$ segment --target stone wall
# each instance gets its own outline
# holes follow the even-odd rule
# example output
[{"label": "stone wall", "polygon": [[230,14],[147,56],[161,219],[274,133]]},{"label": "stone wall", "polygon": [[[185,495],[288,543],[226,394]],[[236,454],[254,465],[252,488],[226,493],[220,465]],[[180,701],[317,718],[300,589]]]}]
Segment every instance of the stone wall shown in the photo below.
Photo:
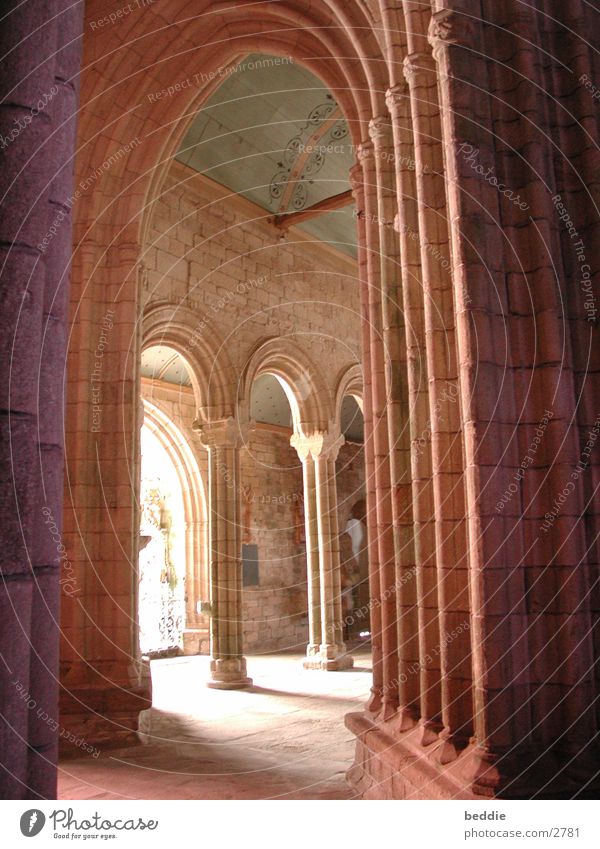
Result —
[{"label": "stone wall", "polygon": [[239,379],[258,344],[272,337],[290,338],[304,347],[315,361],[325,357],[332,384],[345,368],[360,360],[359,299],[356,283],[356,264],[351,258],[328,246],[298,232],[273,243],[273,229],[264,210],[239,196],[224,199],[225,189],[180,163],[173,162],[161,199],[156,203],[151,227],[142,259],[146,270],[142,299],[146,313],[161,304],[174,305],[174,320],[181,319],[176,307],[189,309],[195,314],[187,342],[190,351],[197,350],[203,342],[211,345],[215,332],[225,348]]}]

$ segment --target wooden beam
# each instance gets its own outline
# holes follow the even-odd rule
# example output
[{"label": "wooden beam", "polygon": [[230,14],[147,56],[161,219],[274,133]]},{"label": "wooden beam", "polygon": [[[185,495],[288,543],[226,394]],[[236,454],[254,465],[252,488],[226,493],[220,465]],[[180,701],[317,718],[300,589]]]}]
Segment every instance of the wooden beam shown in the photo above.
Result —
[{"label": "wooden beam", "polygon": [[276,226],[284,230],[324,213],[336,210],[351,204],[355,201],[351,190],[346,191],[320,201],[305,209],[280,215],[271,216],[268,220]]}]

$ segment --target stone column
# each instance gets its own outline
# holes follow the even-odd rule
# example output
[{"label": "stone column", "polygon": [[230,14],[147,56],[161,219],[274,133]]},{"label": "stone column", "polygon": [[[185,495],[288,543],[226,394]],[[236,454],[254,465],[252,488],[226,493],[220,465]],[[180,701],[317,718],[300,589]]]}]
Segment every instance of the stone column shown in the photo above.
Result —
[{"label": "stone column", "polygon": [[[418,677],[410,671],[419,660],[415,549],[412,493],[410,411],[409,401],[406,327],[402,301],[402,284],[399,242],[393,228],[396,203],[395,157],[391,117],[387,115],[371,119],[369,133],[373,144],[377,187],[377,225],[379,236],[379,280],[381,292],[381,313],[385,368],[386,408],[388,429],[387,440],[389,452],[389,498],[381,503],[380,514],[386,506],[392,510],[387,522],[381,515],[379,532],[382,537],[381,544],[386,554],[381,571],[381,593],[385,687],[383,718],[388,720],[400,706],[402,727],[410,727],[418,711]],[[380,483],[388,484],[388,464],[380,469]]]},{"label": "stone column", "polygon": [[485,163],[495,161],[492,108],[487,94],[474,99],[473,90],[489,92],[491,85],[477,4],[462,0],[458,9],[440,8],[432,16],[428,35],[437,65],[442,122],[457,331],[457,348],[463,427],[463,441],[469,545],[469,591],[472,607],[471,626],[472,630],[474,693],[474,731],[478,744],[476,756],[479,760],[473,784],[478,793],[493,794],[501,785],[505,774],[522,770],[514,743],[528,739],[531,720],[527,675],[525,599],[520,565],[525,551],[517,517],[500,516],[494,508],[502,491],[506,465],[519,457],[515,439],[503,436],[518,423],[513,383],[505,377],[507,352],[492,344],[485,348],[485,359],[478,349],[478,329],[485,318],[483,341],[503,339],[508,325],[502,241],[497,232],[500,215],[498,190],[475,173],[458,150],[476,137]]},{"label": "stone column", "polygon": [[336,474],[336,462],[339,451],[344,441],[344,436],[327,434],[310,446],[314,461],[320,566],[321,612],[321,633],[320,660],[321,668],[328,670],[338,670],[351,667],[354,659],[346,654],[346,648],[343,641],[343,631],[341,595],[341,573]]},{"label": "stone column", "polygon": [[[445,739],[464,748],[471,735],[472,698],[471,689],[470,613],[468,591],[468,565],[460,400],[457,359],[456,328],[443,169],[443,156],[435,63],[429,50],[408,54],[404,61],[404,72],[409,85],[414,142],[427,358],[429,378],[430,421],[439,615],[439,632],[435,649],[440,658],[442,697],[442,719]],[[419,39],[410,31],[409,46],[428,46],[424,38]],[[451,758],[455,756],[450,745],[445,756]]]},{"label": "stone column", "polygon": [[307,570],[309,637],[307,648],[307,660],[304,664],[309,668],[313,668],[314,658],[319,655],[321,643],[321,603],[320,572],[315,467],[314,460],[310,450],[310,441],[299,434],[294,433],[290,441],[291,445],[295,448],[302,463]]},{"label": "stone column", "polygon": [[388,419],[388,406],[389,398],[386,377],[386,368],[389,361],[385,347],[383,332],[383,305],[381,249],[379,235],[379,194],[382,189],[378,186],[374,144],[369,140],[359,146],[357,154],[363,170],[364,217],[367,255],[366,259],[368,288],[368,316],[370,342],[372,425],[371,436],[373,442],[374,464],[377,558],[377,593],[372,603],[380,608],[380,620],[382,652],[382,684],[379,708],[384,709],[381,718],[387,719],[395,714],[398,704],[397,616],[395,608],[395,557],[392,518],[392,501]]},{"label": "stone column", "polygon": [[207,686],[218,689],[238,689],[250,686],[253,682],[246,674],[246,661],[242,653],[242,613],[241,512],[240,451],[242,436],[238,423],[231,417],[227,419],[193,425],[209,453],[209,541],[211,626],[210,633],[211,655],[211,679]]},{"label": "stone column", "polygon": [[[316,511],[316,523],[314,514],[307,514],[307,534],[310,532],[311,547],[314,552],[314,534],[316,528],[319,564],[318,587],[321,596],[317,602],[317,582],[312,557],[309,567],[313,577],[309,579],[309,605],[313,610],[313,621],[305,668],[335,671],[351,667],[354,659],[347,654],[343,639],[343,622],[341,596],[341,574],[336,475],[336,459],[344,439],[340,434],[316,433],[308,437],[292,437],[301,458],[306,455],[303,465],[305,469],[305,504],[314,504]],[[320,626],[315,618],[320,610]],[[307,552],[310,540],[307,535]],[[320,640],[317,652],[317,636]]]},{"label": "stone column", "polygon": [[418,619],[417,645],[418,659],[407,674],[407,698],[419,700],[418,712],[423,726],[422,742],[430,742],[441,728],[441,709],[440,658],[434,649],[438,644],[438,596],[435,539],[435,517],[432,475],[432,458],[428,363],[426,355],[425,317],[417,199],[415,154],[409,93],[407,83],[400,83],[388,92],[386,98],[392,119],[398,211],[395,220],[395,228],[399,235],[404,315],[407,327],[408,392],[410,405],[410,422],[412,490]]},{"label": "stone column", "polygon": [[371,694],[367,707],[370,713],[377,713],[381,707],[383,690],[383,672],[381,632],[381,615],[379,603],[379,560],[377,534],[375,459],[373,432],[372,375],[371,364],[371,329],[369,317],[369,267],[366,229],[364,175],[362,164],[358,163],[350,169],[349,178],[356,204],[358,255],[358,265],[360,281],[361,325],[363,365],[363,410],[365,437],[364,445],[365,459],[366,520],[368,539],[370,624],[373,674],[372,679]]},{"label": "stone column", "polygon": [[55,799],[58,738],[58,648],[61,575],[66,553],[62,531],[64,381],[72,236],[71,205],[82,25],[83,5],[54,0],[21,8],[5,5],[0,39],[0,69],[4,101],[0,116],[0,195],[4,198],[0,229],[2,328],[0,339],[0,503],[3,507],[0,582],[0,797],[4,799]]},{"label": "stone column", "polygon": [[143,413],[139,373],[139,327],[136,320],[140,288],[139,245],[126,233],[107,249],[91,238],[78,246],[74,255],[74,275],[71,306],[75,318],[70,338],[68,365],[66,490],[64,515],[65,537],[74,590],[66,596],[61,608],[61,720],[67,729],[90,742],[107,746],[136,744],[139,712],[150,707],[149,663],[141,661],[139,644],[138,601],[140,435]]}]

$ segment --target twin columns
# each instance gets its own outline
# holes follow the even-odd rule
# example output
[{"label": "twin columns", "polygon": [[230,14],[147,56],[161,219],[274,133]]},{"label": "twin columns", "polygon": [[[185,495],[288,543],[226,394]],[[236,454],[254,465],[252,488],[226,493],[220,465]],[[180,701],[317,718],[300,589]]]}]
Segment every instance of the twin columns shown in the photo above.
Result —
[{"label": "twin columns", "polygon": [[[247,675],[242,643],[242,567],[241,563],[242,485],[240,474],[240,453],[247,441],[249,430],[232,417],[208,423],[196,423],[194,427],[209,454],[209,537],[211,609],[211,673],[210,688],[237,689],[249,686],[253,683]],[[308,593],[309,640],[304,667],[314,669],[337,670],[352,666],[354,660],[347,655],[343,641],[340,560],[335,463],[344,438],[341,434],[317,433],[307,437],[295,432],[290,441],[301,459],[303,470]]]}]

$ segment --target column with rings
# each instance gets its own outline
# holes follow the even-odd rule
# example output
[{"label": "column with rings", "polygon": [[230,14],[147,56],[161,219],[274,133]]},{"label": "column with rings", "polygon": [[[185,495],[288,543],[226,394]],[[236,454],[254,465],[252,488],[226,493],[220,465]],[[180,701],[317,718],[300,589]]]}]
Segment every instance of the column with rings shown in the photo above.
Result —
[{"label": "column with rings", "polygon": [[209,687],[219,689],[238,689],[250,686],[253,681],[246,675],[246,661],[242,653],[242,573],[240,528],[241,521],[240,450],[243,441],[238,422],[231,417],[207,423],[196,423],[195,428],[209,453],[209,515],[211,651]]}]

